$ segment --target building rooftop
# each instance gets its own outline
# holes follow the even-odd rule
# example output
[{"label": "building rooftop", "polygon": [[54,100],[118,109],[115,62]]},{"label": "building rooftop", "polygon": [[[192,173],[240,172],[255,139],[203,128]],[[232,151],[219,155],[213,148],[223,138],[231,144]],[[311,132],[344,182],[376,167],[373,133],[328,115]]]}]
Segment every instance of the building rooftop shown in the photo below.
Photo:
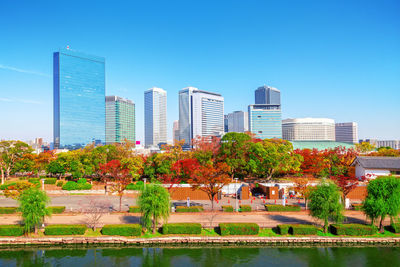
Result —
[{"label": "building rooftop", "polygon": [[383,169],[396,170],[400,170],[400,157],[379,157],[363,156],[359,156],[353,161],[352,165],[356,165],[354,164],[357,163],[366,169]]},{"label": "building rooftop", "polygon": [[344,147],[348,149],[349,148],[355,148],[354,144],[350,143],[341,142],[329,141],[289,141],[293,144],[293,149],[314,149],[322,150],[329,149],[333,149],[337,147]]},{"label": "building rooftop", "polygon": [[335,123],[333,119],[325,118],[290,118],[282,121],[282,124],[289,123],[304,123],[311,124],[309,123],[326,124],[333,124]]}]

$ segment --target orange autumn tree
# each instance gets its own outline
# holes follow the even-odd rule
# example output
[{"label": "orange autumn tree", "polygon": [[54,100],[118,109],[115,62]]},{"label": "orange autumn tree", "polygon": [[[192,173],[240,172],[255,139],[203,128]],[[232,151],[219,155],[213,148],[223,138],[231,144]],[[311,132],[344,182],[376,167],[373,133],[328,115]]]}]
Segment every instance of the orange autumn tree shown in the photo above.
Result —
[{"label": "orange autumn tree", "polygon": [[294,184],[294,189],[296,193],[298,193],[304,198],[305,202],[305,208],[307,211],[308,205],[308,198],[313,188],[310,184],[310,183],[314,181],[314,179],[308,178],[295,178],[292,180]]},{"label": "orange autumn tree", "polygon": [[230,167],[226,163],[222,162],[212,162],[200,166],[198,170],[193,173],[188,181],[192,186],[193,189],[198,189],[204,191],[208,196],[211,202],[212,210],[214,209],[214,198],[222,188],[226,185],[230,183],[231,179],[229,175]]}]

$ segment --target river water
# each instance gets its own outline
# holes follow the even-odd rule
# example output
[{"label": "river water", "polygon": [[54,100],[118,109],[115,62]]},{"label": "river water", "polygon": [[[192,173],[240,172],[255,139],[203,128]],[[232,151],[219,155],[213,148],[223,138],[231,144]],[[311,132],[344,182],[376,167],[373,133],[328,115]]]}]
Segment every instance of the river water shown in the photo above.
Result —
[{"label": "river water", "polygon": [[86,248],[81,247],[67,248],[41,248],[28,247],[13,249],[0,248],[0,266],[66,266],[70,267],[87,266],[181,266],[221,266],[225,267],[232,266],[315,266],[330,267],[349,266],[353,267],[362,266],[375,266],[379,267],[392,266],[400,266],[400,247],[254,247],[241,246],[237,247],[120,247]]}]

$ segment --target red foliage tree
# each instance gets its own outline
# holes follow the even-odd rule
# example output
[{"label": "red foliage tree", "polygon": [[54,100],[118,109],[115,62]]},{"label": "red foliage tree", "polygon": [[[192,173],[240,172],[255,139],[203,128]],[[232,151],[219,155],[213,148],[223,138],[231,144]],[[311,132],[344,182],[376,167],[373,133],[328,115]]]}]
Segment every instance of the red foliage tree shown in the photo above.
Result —
[{"label": "red foliage tree", "polygon": [[119,197],[119,210],[122,211],[122,198],[127,186],[132,182],[132,178],[130,174],[130,170],[126,166],[122,165],[119,160],[112,160],[107,163],[98,165],[103,175],[103,179],[104,179],[107,186],[109,180],[111,180],[111,192],[116,192]]},{"label": "red foliage tree", "polygon": [[355,188],[359,185],[359,183],[365,180],[365,178],[363,178],[360,180],[354,176],[352,175],[347,176],[343,175],[338,175],[340,176],[335,176],[330,178],[336,183],[339,188],[341,188],[343,197],[343,204],[348,194]]},{"label": "red foliage tree", "polygon": [[168,188],[167,188],[170,193],[174,187],[174,185],[180,184],[182,182],[188,182],[188,181],[193,173],[194,173],[199,169],[200,165],[197,159],[187,158],[189,159],[184,159],[176,161],[172,166],[171,169],[171,173],[161,176],[159,180],[163,183],[165,184],[169,184]]}]

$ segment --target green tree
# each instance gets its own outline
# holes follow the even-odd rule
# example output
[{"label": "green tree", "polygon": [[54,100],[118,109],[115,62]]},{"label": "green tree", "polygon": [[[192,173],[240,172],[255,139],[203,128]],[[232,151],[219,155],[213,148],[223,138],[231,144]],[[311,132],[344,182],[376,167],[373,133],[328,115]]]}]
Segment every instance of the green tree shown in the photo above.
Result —
[{"label": "green tree", "polygon": [[165,188],[160,185],[148,184],[143,190],[139,197],[138,201],[142,215],[142,218],[141,218],[143,226],[148,230],[152,229],[152,232],[155,234],[158,223],[160,219],[164,219],[165,222],[169,216],[170,208],[170,197],[168,192]]},{"label": "green tree", "polygon": [[51,216],[50,210],[45,207],[51,201],[45,192],[34,188],[30,188],[30,189],[23,191],[18,200],[20,204],[19,209],[21,211],[25,229],[26,232],[30,232],[33,228],[36,235],[38,227],[43,223],[45,216]]},{"label": "green tree", "polygon": [[369,182],[367,190],[368,190],[368,194],[363,204],[363,209],[366,215],[371,219],[371,223],[374,224],[376,220],[380,219],[379,226],[380,232],[383,232],[384,230],[383,222],[387,215],[391,220],[399,214],[400,210],[400,180],[395,177],[381,177],[376,179]]},{"label": "green tree", "polygon": [[52,161],[47,165],[46,170],[46,172],[49,173],[59,176],[57,177],[59,178],[66,173],[65,167],[64,166],[64,162],[62,162],[62,160],[57,159]]},{"label": "green tree", "polygon": [[225,162],[230,166],[231,170],[231,176],[232,178],[240,176],[241,177],[245,177],[244,172],[246,168],[247,162],[246,158],[247,154],[248,143],[250,142],[251,138],[248,134],[242,133],[232,132],[228,132],[230,133],[225,134],[221,140],[221,145],[220,152],[223,158],[225,158]]},{"label": "green tree", "polygon": [[365,154],[363,153],[369,153],[367,152],[374,151],[376,149],[375,145],[372,144],[368,142],[363,142],[359,143],[355,145],[357,152],[361,153]]},{"label": "green tree", "polygon": [[328,228],[328,224],[329,220],[332,220],[338,222],[342,221],[343,217],[343,206],[340,202],[341,195],[339,189],[335,184],[331,182],[323,181],[321,184],[317,185],[315,189],[311,193],[309,198],[310,202],[309,207],[311,216],[320,219],[324,221],[324,232],[326,233]]},{"label": "green tree", "polygon": [[1,179],[1,183],[4,184],[5,178],[9,176],[11,171],[14,167],[17,162],[22,159],[25,154],[30,154],[33,150],[29,145],[23,142],[19,141],[9,140],[11,141],[0,141],[0,165]]}]

